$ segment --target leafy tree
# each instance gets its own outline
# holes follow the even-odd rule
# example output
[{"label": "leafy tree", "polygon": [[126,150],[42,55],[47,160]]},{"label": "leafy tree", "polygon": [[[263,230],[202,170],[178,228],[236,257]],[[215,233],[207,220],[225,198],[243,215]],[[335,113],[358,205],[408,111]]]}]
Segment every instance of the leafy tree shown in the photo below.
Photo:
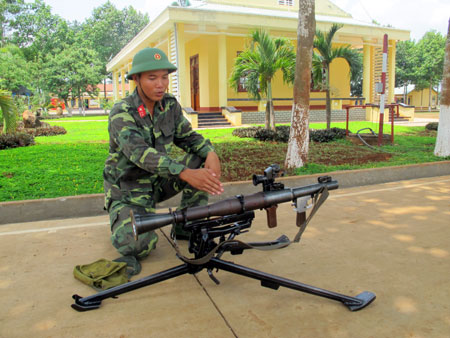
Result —
[{"label": "leafy tree", "polygon": [[410,40],[406,41],[401,41],[397,43],[396,48],[396,66],[395,83],[395,87],[404,86],[404,101],[406,104],[407,86],[415,82],[415,71],[417,67],[416,65],[415,50],[415,42]]},{"label": "leafy tree", "polygon": [[10,35],[10,29],[11,31],[10,23],[12,19],[16,14],[20,12],[24,4],[24,0],[0,0],[0,47],[6,44],[8,39],[8,35]]},{"label": "leafy tree", "polygon": [[267,99],[265,128],[275,130],[275,124],[273,103],[272,96],[272,81],[277,71],[282,70],[284,82],[292,84],[294,80],[295,68],[295,55],[292,43],[287,38],[272,38],[268,33],[263,30],[256,30],[251,33],[251,41],[250,46],[237,57],[235,61],[230,80],[230,85],[237,91],[241,82],[242,78],[245,78],[245,87],[248,91],[249,96],[257,100],[261,100],[261,92]]},{"label": "leafy tree", "polygon": [[363,53],[359,52],[359,55],[358,55],[360,59],[359,63],[355,63],[355,76],[352,77],[350,83],[350,92],[351,96],[360,97],[362,96],[362,92],[363,72]]},{"label": "leafy tree", "polygon": [[332,46],[333,39],[336,33],[342,26],[342,25],[333,24],[328,32],[316,31],[316,37],[314,41],[314,46],[315,50],[312,62],[314,83],[316,87],[321,87],[326,93],[326,111],[327,129],[329,129],[331,125],[331,108],[330,85],[330,80],[331,76],[330,71],[330,65],[335,58],[343,58],[349,64],[351,76],[351,80],[356,80],[361,61],[358,51],[354,50],[349,46],[335,47]]},{"label": "leafy tree", "polygon": [[417,66],[415,74],[416,80],[416,87],[422,88],[429,87],[429,110],[431,110],[431,92],[433,88],[437,86],[442,79],[444,61],[445,47],[445,39],[439,32],[431,31],[426,33],[418,43],[416,47],[416,64]]},{"label": "leafy tree", "polygon": [[3,133],[14,133],[16,125],[15,124],[16,119],[15,117],[15,113],[13,101],[9,92],[5,90],[0,89],[0,107],[1,115],[3,123]]},{"label": "leafy tree", "polygon": [[54,49],[60,47],[62,43],[69,43],[69,39],[71,31],[66,21],[58,16],[51,13],[51,7],[47,5],[41,0],[36,0],[32,3],[26,3],[22,1],[13,1],[17,4],[15,8],[16,14],[10,17],[7,23],[9,33],[8,42],[15,44],[22,48],[27,59],[31,61],[39,54],[43,55],[53,52]]},{"label": "leafy tree", "polygon": [[315,0],[299,0],[299,21],[297,31],[298,40],[297,45],[296,66],[294,86],[294,100],[292,110],[291,126],[287,153],[285,163],[285,168],[292,168],[301,167],[306,163],[309,147],[309,107],[311,76],[312,60],[314,37],[314,33],[316,29],[315,14]]},{"label": "leafy tree", "polygon": [[442,96],[440,104],[440,108],[439,121],[438,131],[434,153],[436,156],[445,157],[450,157],[450,20],[449,20],[447,36],[445,48],[445,57],[443,73],[442,92]]},{"label": "leafy tree", "polygon": [[142,14],[138,12],[131,6],[122,10],[118,10],[109,0],[101,6],[94,9],[92,15],[84,23],[80,25],[80,34],[87,47],[96,51],[99,56],[102,66],[101,70],[105,83],[105,98],[106,96],[106,78],[109,74],[106,70],[106,64],[133,38],[149,23],[149,19],[148,14]]},{"label": "leafy tree", "polygon": [[72,106],[70,101],[77,98],[78,99],[80,112],[84,112],[84,105],[82,101],[82,96],[86,93],[91,96],[97,95],[97,89],[96,85],[101,81],[101,64],[95,51],[85,47],[73,48],[68,47],[64,49],[58,54],[54,55],[48,57],[44,70],[47,81],[46,86],[48,91],[55,94],[64,101],[70,113],[72,112]]},{"label": "leafy tree", "polygon": [[173,2],[172,1],[171,6],[175,6],[186,7],[191,6],[190,1],[188,0],[178,0]]},{"label": "leafy tree", "polygon": [[32,74],[30,70],[30,66],[25,58],[22,50],[17,45],[7,45],[0,49],[0,88],[10,91],[17,91],[21,86],[30,87]]}]

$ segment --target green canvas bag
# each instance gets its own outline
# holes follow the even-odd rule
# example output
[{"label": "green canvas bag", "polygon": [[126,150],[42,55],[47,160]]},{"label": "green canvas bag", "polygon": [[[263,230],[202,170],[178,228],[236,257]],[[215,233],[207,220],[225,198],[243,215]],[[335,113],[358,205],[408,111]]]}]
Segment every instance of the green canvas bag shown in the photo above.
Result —
[{"label": "green canvas bag", "polygon": [[73,272],[75,278],[97,290],[105,290],[128,282],[127,263],[125,262],[117,262],[104,259],[100,259],[92,263],[84,265],[76,265]]}]

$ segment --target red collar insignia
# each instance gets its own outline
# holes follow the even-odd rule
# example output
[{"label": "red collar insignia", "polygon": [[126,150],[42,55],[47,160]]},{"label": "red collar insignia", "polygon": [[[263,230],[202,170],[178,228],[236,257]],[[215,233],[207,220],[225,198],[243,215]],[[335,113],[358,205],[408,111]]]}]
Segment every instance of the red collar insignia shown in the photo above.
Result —
[{"label": "red collar insignia", "polygon": [[141,118],[144,118],[146,115],[146,111],[144,105],[141,105],[138,107],[138,111]]}]

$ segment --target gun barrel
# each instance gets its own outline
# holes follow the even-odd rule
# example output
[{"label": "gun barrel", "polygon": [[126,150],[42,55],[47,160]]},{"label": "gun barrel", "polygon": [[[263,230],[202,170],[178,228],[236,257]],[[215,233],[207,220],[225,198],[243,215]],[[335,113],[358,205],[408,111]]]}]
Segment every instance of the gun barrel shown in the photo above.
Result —
[{"label": "gun barrel", "polygon": [[135,215],[131,212],[133,230],[135,238],[140,234],[154,230],[170,224],[179,223],[217,216],[223,216],[242,213],[242,212],[271,207],[280,203],[291,201],[297,198],[315,194],[325,187],[329,190],[333,190],[338,188],[338,181],[329,181],[327,182],[319,183],[291,189],[287,188],[280,190],[261,192],[245,196],[237,196],[204,206],[193,207],[185,210],[179,210],[169,213],[163,214]]}]

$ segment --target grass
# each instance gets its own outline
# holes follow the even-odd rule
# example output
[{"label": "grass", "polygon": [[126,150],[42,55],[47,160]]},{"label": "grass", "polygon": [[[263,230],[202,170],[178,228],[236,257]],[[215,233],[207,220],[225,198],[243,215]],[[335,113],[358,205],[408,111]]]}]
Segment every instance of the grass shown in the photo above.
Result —
[{"label": "grass", "polygon": [[[46,121],[52,125],[61,125],[67,130],[67,134],[48,137],[36,137],[36,146],[2,150],[0,154],[0,201],[12,201],[98,193],[103,193],[103,184],[102,173],[104,162],[108,154],[108,137],[106,117],[94,117],[87,123],[88,117],[75,117]],[[396,127],[395,146],[383,146],[384,152],[374,151],[366,147],[357,146],[345,140],[323,144],[311,144],[308,165],[295,171],[299,175],[328,172],[338,170],[366,168],[428,162],[444,160],[433,155],[436,132],[425,132],[424,127]],[[261,142],[251,139],[245,139],[232,136],[232,129],[199,130],[199,132],[212,141],[222,161],[223,169],[223,181],[248,180],[253,173],[261,173],[269,164],[276,163],[283,164],[287,148],[287,144],[272,142]],[[370,127],[377,131],[377,124],[362,122],[350,122],[351,132],[365,127]],[[311,124],[311,128],[316,129],[324,128],[325,124]],[[345,128],[345,123],[333,123],[332,127]],[[104,121],[93,121],[101,118]]]}]

